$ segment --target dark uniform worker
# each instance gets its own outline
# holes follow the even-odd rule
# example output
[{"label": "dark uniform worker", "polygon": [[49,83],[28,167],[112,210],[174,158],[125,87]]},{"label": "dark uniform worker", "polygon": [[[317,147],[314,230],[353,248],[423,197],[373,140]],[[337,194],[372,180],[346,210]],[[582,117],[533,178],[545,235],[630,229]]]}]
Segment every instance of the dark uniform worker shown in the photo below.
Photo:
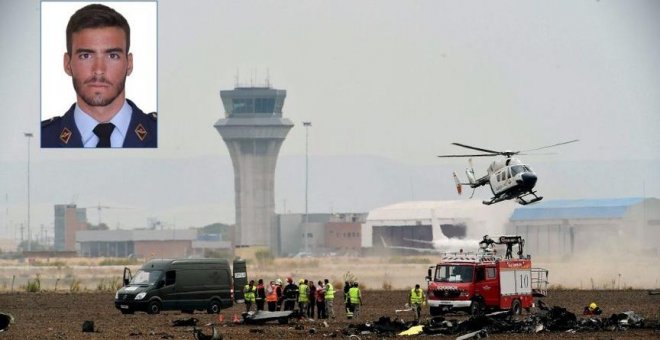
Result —
[{"label": "dark uniform worker", "polygon": [[157,148],[157,122],[155,113],[146,114],[134,103],[126,98],[125,89],[126,77],[131,74],[133,67],[133,59],[130,50],[130,28],[126,19],[112,8],[98,4],[91,4],[80,9],[71,16],[66,29],[67,50],[64,56],[64,70],[72,79],[77,96],[76,101],[63,116],[49,119],[42,122],[41,131],[41,147],[46,148],[68,147],[73,148],[90,147],[105,148],[109,147],[142,148]]},{"label": "dark uniform worker", "polygon": [[289,277],[287,280],[288,284],[284,287],[283,292],[284,301],[283,304],[284,312],[289,310],[294,311],[296,302],[298,300],[299,290],[298,286],[294,282],[293,284],[293,279]]}]

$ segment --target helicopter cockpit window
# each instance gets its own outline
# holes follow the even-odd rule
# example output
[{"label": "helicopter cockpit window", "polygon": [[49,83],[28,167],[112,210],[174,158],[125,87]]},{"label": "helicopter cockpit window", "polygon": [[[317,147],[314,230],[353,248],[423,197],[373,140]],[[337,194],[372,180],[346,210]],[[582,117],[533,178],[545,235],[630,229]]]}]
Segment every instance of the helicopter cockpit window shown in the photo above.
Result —
[{"label": "helicopter cockpit window", "polygon": [[524,166],[520,165],[514,165],[516,166],[512,166],[511,169],[512,176],[516,176],[517,174],[522,173],[526,171]]}]

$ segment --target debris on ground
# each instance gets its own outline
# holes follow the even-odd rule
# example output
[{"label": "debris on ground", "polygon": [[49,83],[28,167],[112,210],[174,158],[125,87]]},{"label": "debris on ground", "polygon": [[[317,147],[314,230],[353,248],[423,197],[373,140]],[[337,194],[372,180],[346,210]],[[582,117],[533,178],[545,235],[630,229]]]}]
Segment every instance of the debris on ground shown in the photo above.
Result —
[{"label": "debris on ground", "polygon": [[94,322],[95,321],[87,320],[83,322],[82,327],[82,332],[94,332]]},{"label": "debris on ground", "polygon": [[10,325],[10,324],[14,323],[14,318],[11,314],[5,313],[0,312],[0,332],[7,330]]},{"label": "debris on ground", "polygon": [[296,311],[279,311],[273,312],[260,310],[256,312],[252,311],[242,314],[243,319],[243,323],[248,324],[262,324],[266,322],[272,321],[276,321],[281,324],[287,324],[290,318],[299,318],[302,316]]},{"label": "debris on ground", "polygon": [[407,322],[399,318],[392,320],[388,317],[382,316],[378,321],[359,324],[351,324],[342,331],[345,336],[374,334],[384,337],[390,337],[398,335],[416,335],[420,334],[433,335],[460,335],[457,339],[464,340],[486,338],[489,334],[506,333],[568,332],[570,333],[600,331],[620,331],[632,328],[647,328],[660,329],[660,322],[653,320],[646,322],[644,318],[632,311],[614,314],[609,317],[592,316],[580,319],[573,313],[560,306],[548,307],[540,300],[538,310],[523,318],[517,317],[506,311],[501,311],[483,315],[473,316],[466,320],[461,321],[450,319],[440,316],[433,317],[421,323],[415,321]]},{"label": "debris on ground", "polygon": [[172,326],[175,327],[195,326],[196,326],[199,321],[198,319],[191,317],[192,318],[185,319],[181,319],[173,320],[172,322]]},{"label": "debris on ground", "polygon": [[223,337],[219,332],[215,326],[212,326],[212,331],[211,335],[207,335],[202,332],[202,330],[195,327],[193,329],[193,336],[195,340],[221,340],[224,338]]}]

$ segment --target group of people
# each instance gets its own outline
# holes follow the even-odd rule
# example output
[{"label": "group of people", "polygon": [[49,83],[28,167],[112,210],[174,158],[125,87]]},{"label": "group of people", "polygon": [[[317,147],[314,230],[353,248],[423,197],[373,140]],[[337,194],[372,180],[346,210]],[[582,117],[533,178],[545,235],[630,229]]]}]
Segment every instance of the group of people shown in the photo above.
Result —
[{"label": "group of people", "polygon": [[315,314],[318,319],[335,318],[333,305],[335,296],[335,291],[333,286],[328,279],[320,280],[315,284],[313,280],[299,279],[297,285],[290,276],[286,281],[286,286],[279,278],[266,284],[260,278],[255,285],[255,280],[250,280],[244,289],[244,294],[246,309],[246,313],[252,309],[252,305],[255,305],[257,311],[266,309],[271,312],[283,310],[297,310],[300,314],[314,319]]},{"label": "group of people", "polygon": [[[313,280],[299,279],[297,285],[291,277],[288,277],[284,286],[281,279],[274,280],[265,285],[261,278],[256,282],[251,279],[244,289],[246,312],[251,311],[254,304],[256,310],[280,311],[297,310],[299,314],[312,318],[316,315],[317,319],[335,318],[334,309],[335,289],[328,279],[320,280],[315,284]],[[352,282],[344,281],[343,296],[347,318],[357,318],[360,313],[360,308],[363,304],[362,296],[358,281]],[[415,319],[419,320],[422,306],[426,304],[426,298],[423,291],[417,283],[408,296],[408,301],[415,314]]]}]

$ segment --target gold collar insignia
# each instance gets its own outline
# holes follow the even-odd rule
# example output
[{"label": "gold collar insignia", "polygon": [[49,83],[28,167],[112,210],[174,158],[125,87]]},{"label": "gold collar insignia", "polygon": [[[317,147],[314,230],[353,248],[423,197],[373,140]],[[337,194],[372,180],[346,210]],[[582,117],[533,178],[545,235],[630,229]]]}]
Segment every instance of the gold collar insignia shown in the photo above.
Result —
[{"label": "gold collar insignia", "polygon": [[146,137],[147,133],[146,129],[141,125],[143,124],[138,124],[135,130],[134,130],[139,139],[143,142]]},{"label": "gold collar insignia", "polygon": [[68,142],[70,139],[72,134],[70,130],[69,129],[65,127],[61,132],[59,137],[62,142],[66,144],[68,144]]}]

